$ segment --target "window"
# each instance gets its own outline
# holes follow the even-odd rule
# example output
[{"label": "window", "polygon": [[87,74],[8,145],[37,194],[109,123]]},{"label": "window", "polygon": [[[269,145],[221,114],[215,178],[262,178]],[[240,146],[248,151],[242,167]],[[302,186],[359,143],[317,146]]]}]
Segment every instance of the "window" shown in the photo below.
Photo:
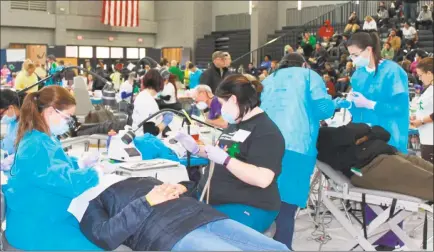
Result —
[{"label": "window", "polygon": [[10,1],[10,5],[11,9],[25,10],[38,11],[42,11],[47,12],[47,1]]},{"label": "window", "polygon": [[78,58],[78,46],[66,46],[65,49],[65,56],[68,58]]},{"label": "window", "polygon": [[110,48],[108,47],[96,47],[96,58],[105,59],[111,58],[110,57]]},{"label": "window", "polygon": [[146,48],[140,48],[139,51],[139,58],[141,59],[146,57]]},{"label": "window", "polygon": [[26,58],[26,49],[6,49],[6,61],[9,62],[23,62]]},{"label": "window", "polygon": [[125,58],[130,59],[138,59],[139,57],[139,48],[127,48],[127,57]]},{"label": "window", "polygon": [[79,58],[93,58],[93,47],[91,46],[80,46],[79,49]]},{"label": "window", "polygon": [[110,51],[111,58],[121,58],[125,57],[123,55],[123,48],[121,47],[112,47],[111,46]]}]

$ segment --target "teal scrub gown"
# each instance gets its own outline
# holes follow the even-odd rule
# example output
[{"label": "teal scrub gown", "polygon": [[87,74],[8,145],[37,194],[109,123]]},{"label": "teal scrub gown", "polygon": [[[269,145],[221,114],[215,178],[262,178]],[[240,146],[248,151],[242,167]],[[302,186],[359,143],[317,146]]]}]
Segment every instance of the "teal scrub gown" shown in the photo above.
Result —
[{"label": "teal scrub gown", "polygon": [[75,217],[67,211],[71,200],[98,183],[98,174],[94,168],[78,169],[77,164],[72,161],[63,150],[61,144],[57,139],[39,131],[34,130],[26,133],[17,148],[15,162],[12,166],[7,184],[2,189],[5,195],[7,205],[6,216],[7,225],[6,232],[6,237],[11,246],[21,250],[101,250],[84,236],[80,230],[79,223]]},{"label": "teal scrub gown", "polygon": [[390,133],[391,137],[389,144],[395,147],[401,152],[405,154],[407,153],[409,123],[409,101],[408,78],[406,73],[401,66],[394,62],[389,60],[382,60],[378,66],[377,72],[368,72],[365,67],[357,68],[351,79],[351,85],[354,92],[359,92],[364,95],[367,99],[374,101],[376,104],[373,110],[364,108],[356,108],[354,103],[350,109],[352,117],[352,122],[357,123],[366,123],[372,126],[378,125],[384,128]]},{"label": "teal scrub gown", "polygon": [[282,163],[282,172],[278,179],[279,190],[282,201],[289,204],[296,205],[302,208],[306,206],[310,185],[310,178],[315,167],[317,154],[316,145],[320,125],[320,121],[331,117],[334,113],[335,107],[331,98],[327,93],[326,86],[321,77],[315,72],[306,68],[295,67],[281,69],[267,77],[262,83],[264,87],[263,93],[261,95],[261,107],[276,124],[279,128],[283,135],[285,140],[285,154]]}]

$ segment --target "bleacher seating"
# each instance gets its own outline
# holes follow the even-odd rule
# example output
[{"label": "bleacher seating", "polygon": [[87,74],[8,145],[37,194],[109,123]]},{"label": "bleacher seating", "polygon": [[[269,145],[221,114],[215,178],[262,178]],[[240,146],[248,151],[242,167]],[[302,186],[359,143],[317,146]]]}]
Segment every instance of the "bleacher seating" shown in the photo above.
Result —
[{"label": "bleacher seating", "polygon": [[[229,52],[233,59],[238,57],[247,52],[250,51],[250,30],[234,30],[232,31],[223,31],[213,32],[201,39],[197,40],[195,59],[196,64],[201,68],[206,68],[209,62],[211,62],[210,58],[213,52],[218,50],[225,51]],[[240,61],[236,64],[242,64],[246,66],[249,62]]]},{"label": "bleacher seating", "polygon": [[433,41],[434,37],[433,32],[432,30],[419,30],[418,33],[419,38],[418,47],[430,53],[433,53]]}]

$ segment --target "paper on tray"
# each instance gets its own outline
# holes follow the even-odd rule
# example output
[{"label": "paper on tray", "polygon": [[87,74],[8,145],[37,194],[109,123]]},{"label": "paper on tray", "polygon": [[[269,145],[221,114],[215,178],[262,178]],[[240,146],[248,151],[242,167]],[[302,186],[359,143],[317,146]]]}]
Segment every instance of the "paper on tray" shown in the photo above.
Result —
[{"label": "paper on tray", "polygon": [[90,201],[94,199],[106,189],[112,185],[123,180],[127,179],[127,177],[117,175],[113,174],[108,174],[100,177],[99,184],[96,186],[87,190],[72,200],[69,206],[68,211],[75,216],[78,221],[82,221],[81,220],[88,206]]}]

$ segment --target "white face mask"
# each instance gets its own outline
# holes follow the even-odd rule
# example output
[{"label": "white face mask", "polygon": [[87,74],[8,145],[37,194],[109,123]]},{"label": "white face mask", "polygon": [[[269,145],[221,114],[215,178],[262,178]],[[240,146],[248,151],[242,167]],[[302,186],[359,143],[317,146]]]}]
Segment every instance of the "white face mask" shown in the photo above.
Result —
[{"label": "white face mask", "polygon": [[196,105],[196,107],[200,110],[204,110],[209,107],[208,106],[205,102],[204,102],[198,102]]}]

